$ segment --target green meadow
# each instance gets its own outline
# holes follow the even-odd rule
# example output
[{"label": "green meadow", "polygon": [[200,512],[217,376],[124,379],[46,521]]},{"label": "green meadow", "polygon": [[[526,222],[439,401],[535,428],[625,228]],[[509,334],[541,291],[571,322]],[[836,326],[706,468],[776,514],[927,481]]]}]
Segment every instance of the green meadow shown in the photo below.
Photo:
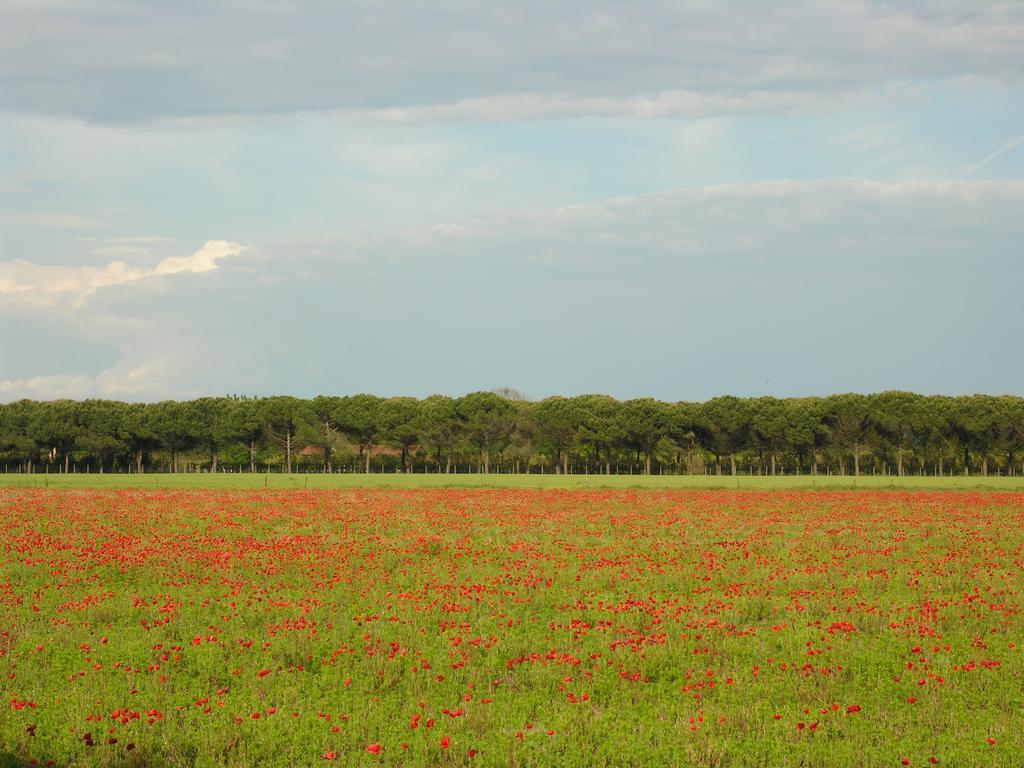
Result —
[{"label": "green meadow", "polygon": [[[284,484],[337,478],[268,476],[268,490],[225,490],[234,477],[183,475],[145,489],[0,488],[0,676],[5,694],[0,722],[0,768],[241,768],[307,766],[482,768],[668,766],[707,768],[946,766],[994,768],[1023,765],[1024,631],[1021,609],[1024,506],[1019,493],[678,490],[381,489],[285,490]],[[225,484],[223,489],[182,489],[188,481]],[[408,485],[437,478],[401,477]]]},{"label": "green meadow", "polygon": [[0,474],[0,487],[29,488],[98,488],[271,489],[426,488],[469,488],[666,489],[725,489],[770,490],[827,489],[1008,491],[1024,490],[1024,477],[970,476],[885,476],[795,475],[781,476],[651,475],[461,474],[339,473],[335,474],[235,473],[162,473],[158,474]]}]

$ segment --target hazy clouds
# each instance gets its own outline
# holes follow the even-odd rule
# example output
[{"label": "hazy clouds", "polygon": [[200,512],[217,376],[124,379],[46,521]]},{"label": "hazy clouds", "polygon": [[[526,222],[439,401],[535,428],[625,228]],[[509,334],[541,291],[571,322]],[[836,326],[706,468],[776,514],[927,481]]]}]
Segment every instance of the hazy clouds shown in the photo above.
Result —
[{"label": "hazy clouds", "polygon": [[394,115],[503,119],[548,114],[690,114],[790,108],[833,98],[836,92],[922,79],[975,77],[1017,81],[1024,70],[1024,9],[1019,4],[966,2],[924,3],[840,2],[817,0],[787,3],[739,2],[528,2],[492,4],[448,0],[429,4],[383,0],[359,2],[285,2],[236,0],[232,2],[140,2],[121,0],[35,1],[4,4],[2,104],[7,109],[79,116],[100,121],[143,121],[166,117],[253,115],[310,110],[359,110]]},{"label": "hazy clouds", "polygon": [[902,388],[931,392],[1023,392],[1024,362],[1012,353],[1022,321],[1024,173],[1024,5],[980,2],[555,2],[180,2],[9,0],[0,7],[0,399],[98,395],[139,399],[225,393],[452,393],[509,384],[535,395],[588,391],[694,399],[725,392],[780,395]]}]

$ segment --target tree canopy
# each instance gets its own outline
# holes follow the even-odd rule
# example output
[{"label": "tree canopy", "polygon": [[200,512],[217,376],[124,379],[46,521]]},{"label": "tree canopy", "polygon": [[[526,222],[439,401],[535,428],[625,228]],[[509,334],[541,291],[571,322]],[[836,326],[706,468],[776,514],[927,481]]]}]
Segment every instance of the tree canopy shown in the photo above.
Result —
[{"label": "tree canopy", "polygon": [[792,398],[718,396],[703,403],[664,402],[649,398],[620,401],[604,395],[554,396],[532,403],[514,390],[471,393],[457,398],[435,395],[423,399],[369,395],[265,398],[217,397],[143,404],[101,400],[18,401],[0,405],[0,466],[4,472],[309,471],[795,474],[1021,474],[1024,470],[1024,399],[1014,396],[925,396],[907,392]]}]

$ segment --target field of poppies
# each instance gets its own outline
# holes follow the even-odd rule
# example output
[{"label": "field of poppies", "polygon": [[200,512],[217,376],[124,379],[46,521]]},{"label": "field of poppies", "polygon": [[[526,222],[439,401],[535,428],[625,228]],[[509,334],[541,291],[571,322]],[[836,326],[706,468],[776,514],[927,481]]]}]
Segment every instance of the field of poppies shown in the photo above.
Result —
[{"label": "field of poppies", "polygon": [[696,766],[1024,766],[1024,494],[1005,492],[467,489],[224,490],[0,488],[0,674],[5,694],[0,717],[0,765],[109,766],[533,766],[691,765]]}]

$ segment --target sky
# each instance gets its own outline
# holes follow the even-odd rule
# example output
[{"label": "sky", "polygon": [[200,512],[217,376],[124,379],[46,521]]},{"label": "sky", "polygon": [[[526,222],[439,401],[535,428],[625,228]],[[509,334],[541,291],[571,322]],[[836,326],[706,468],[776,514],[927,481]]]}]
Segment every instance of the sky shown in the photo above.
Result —
[{"label": "sky", "polygon": [[697,401],[721,394],[793,396],[900,389],[928,393],[1024,393],[1024,3],[977,0],[736,2],[625,0],[475,2],[224,0],[0,0],[0,400],[100,397],[142,401],[228,394],[450,394],[510,385],[533,397],[587,393]]}]

